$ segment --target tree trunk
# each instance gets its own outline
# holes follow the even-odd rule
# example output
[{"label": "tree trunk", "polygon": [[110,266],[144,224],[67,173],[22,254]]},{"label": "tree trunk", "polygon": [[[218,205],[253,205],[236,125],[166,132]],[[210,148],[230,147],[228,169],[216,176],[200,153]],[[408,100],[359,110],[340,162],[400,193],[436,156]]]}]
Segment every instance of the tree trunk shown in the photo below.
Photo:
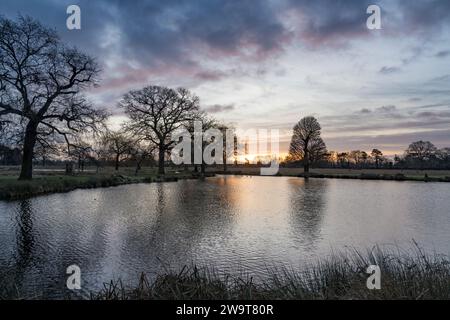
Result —
[{"label": "tree trunk", "polygon": [[25,137],[23,147],[23,153],[21,169],[19,180],[31,180],[33,173],[33,163],[34,149],[37,139],[37,124],[31,121],[30,121],[26,128]]},{"label": "tree trunk", "polygon": [[65,173],[67,175],[72,175],[73,173],[73,164],[71,162],[67,162],[66,164],[66,168]]},{"label": "tree trunk", "polygon": [[116,155],[115,162],[115,170],[118,171],[119,169],[119,160],[120,156],[118,155]]},{"label": "tree trunk", "polygon": [[201,168],[201,174],[204,175],[206,171],[206,164],[203,162],[202,161]]},{"label": "tree trunk", "polygon": [[136,165],[135,172],[135,176],[137,176],[139,171],[141,170],[141,162],[144,160],[138,160]]},{"label": "tree trunk", "polygon": [[225,151],[223,154],[223,171],[224,173],[227,172],[227,154]]},{"label": "tree trunk", "polygon": [[309,168],[310,166],[309,161],[310,163],[309,158],[309,154],[308,150],[305,149],[304,152],[304,173],[309,173]]},{"label": "tree trunk", "polygon": [[159,151],[158,168],[158,174],[160,175],[164,175],[165,173],[164,167],[165,153],[164,147],[160,145],[159,147]]}]

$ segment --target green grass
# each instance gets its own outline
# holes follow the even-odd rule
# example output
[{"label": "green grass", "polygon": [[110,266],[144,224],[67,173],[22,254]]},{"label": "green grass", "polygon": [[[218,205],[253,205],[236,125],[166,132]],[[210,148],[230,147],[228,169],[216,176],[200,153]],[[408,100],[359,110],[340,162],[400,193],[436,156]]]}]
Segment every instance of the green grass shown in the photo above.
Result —
[{"label": "green grass", "polygon": [[[160,299],[191,300],[232,300],[236,299],[253,300],[294,300],[311,299],[315,300],[364,299],[410,300],[423,299],[450,299],[450,263],[448,257],[437,255],[427,256],[417,247],[414,252],[404,252],[398,249],[391,250],[377,248],[363,253],[356,251],[338,254],[307,267],[300,273],[287,268],[269,269],[269,279],[258,283],[250,273],[243,273],[239,276],[233,276],[218,272],[209,268],[185,267],[178,272],[170,271],[159,275],[151,282],[145,274],[140,275],[138,285],[134,287],[125,287],[121,281],[112,281],[104,285],[104,289],[91,295],[91,299],[99,300],[140,300],[144,299],[156,300]],[[381,290],[367,290],[366,282],[369,275],[365,273],[367,266],[377,264],[381,269]]]},{"label": "green grass", "polygon": [[192,173],[187,171],[168,171],[164,177],[158,177],[155,169],[151,168],[146,168],[140,171],[137,177],[134,173],[134,168],[122,168],[117,172],[110,168],[106,168],[97,174],[93,171],[88,171],[84,173],[79,173],[72,176],[64,175],[57,171],[49,171],[44,173],[38,172],[31,181],[18,181],[18,176],[16,171],[4,170],[0,174],[0,200],[14,200],[28,198],[34,196],[51,193],[66,192],[78,189],[108,187],[134,183],[147,183],[154,182],[175,181],[179,179],[184,179],[193,178]]},{"label": "green grass", "polygon": [[142,178],[135,178],[118,175],[104,176],[106,175],[92,176],[38,176],[30,181],[18,181],[16,177],[4,176],[0,178],[0,199],[7,200],[15,200],[48,193],[67,192],[79,188],[91,188],[117,186],[118,185],[129,183],[139,182],[143,180]]}]

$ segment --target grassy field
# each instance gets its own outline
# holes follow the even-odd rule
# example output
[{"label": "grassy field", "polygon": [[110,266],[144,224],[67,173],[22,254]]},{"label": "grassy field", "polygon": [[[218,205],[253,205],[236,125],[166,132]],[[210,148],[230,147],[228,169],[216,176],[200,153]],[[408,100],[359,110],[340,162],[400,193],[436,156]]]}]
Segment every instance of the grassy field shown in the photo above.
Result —
[{"label": "grassy field", "polygon": [[[113,281],[105,285],[102,291],[92,294],[91,299],[110,300],[114,299],[151,300],[159,299],[180,300],[231,300],[235,299],[254,300],[276,299],[285,300],[298,300],[307,299],[311,300],[366,299],[410,300],[429,299],[450,299],[450,262],[447,256],[427,256],[419,248],[405,252],[398,249],[381,249],[377,247],[364,253],[354,251],[336,255],[305,268],[302,272],[296,272],[286,268],[269,270],[270,275],[269,280],[257,283],[250,273],[243,273],[239,276],[233,276],[214,271],[209,268],[186,267],[177,272],[169,271],[156,277],[154,281],[149,281],[145,274],[141,275],[136,287],[125,287],[121,281]],[[369,290],[366,284],[369,276],[366,272],[368,265],[379,265],[381,272],[381,290]]]}]

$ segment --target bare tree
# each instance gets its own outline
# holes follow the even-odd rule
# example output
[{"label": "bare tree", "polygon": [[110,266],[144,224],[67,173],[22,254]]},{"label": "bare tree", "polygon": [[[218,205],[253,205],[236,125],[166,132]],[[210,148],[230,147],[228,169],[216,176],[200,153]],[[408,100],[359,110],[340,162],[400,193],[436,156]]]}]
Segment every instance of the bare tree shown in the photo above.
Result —
[{"label": "bare tree", "polygon": [[95,84],[99,69],[95,61],[90,57],[73,48],[69,48],[63,45],[54,31],[47,28],[31,18],[27,17],[19,17],[16,22],[5,18],[0,18],[0,117],[9,116],[9,120],[17,124],[23,123],[24,127],[22,148],[23,152],[22,168],[19,179],[24,180],[32,179],[32,168],[34,149],[40,133],[62,135],[69,146],[71,134],[89,128],[95,128],[99,121],[104,119],[105,115],[102,111],[98,111],[91,107],[79,93],[84,89]]},{"label": "bare tree", "polygon": [[345,167],[349,168],[350,166],[350,162],[349,153],[345,152],[342,152],[337,154],[337,158],[338,162],[341,167]]},{"label": "bare tree", "polygon": [[289,152],[289,155],[292,160],[296,161],[303,160],[304,172],[308,174],[312,161],[317,161],[326,155],[326,148],[325,144],[320,136],[321,134],[321,127],[316,118],[310,116],[302,119],[294,126]]},{"label": "bare tree", "polygon": [[142,164],[147,160],[153,159],[153,153],[157,147],[153,144],[148,142],[149,141],[144,141],[138,138],[133,142],[133,145],[130,151],[130,155],[132,160],[136,162],[135,172],[135,176],[137,176],[142,167]]},{"label": "bare tree", "polygon": [[171,140],[172,133],[192,119],[199,109],[199,98],[183,88],[173,89],[157,86],[151,86],[135,91],[131,91],[124,96],[120,104],[131,120],[128,128],[137,136],[144,136],[149,141],[158,146],[158,173],[162,175],[164,172],[165,155],[173,146],[175,142]]},{"label": "bare tree", "polygon": [[407,150],[405,151],[407,160],[417,161],[420,165],[421,169],[425,163],[430,160],[436,155],[437,149],[431,142],[427,141],[418,141],[410,144]]},{"label": "bare tree", "polygon": [[123,131],[107,131],[104,135],[102,140],[105,147],[108,153],[112,158],[114,162],[115,170],[118,171],[119,169],[120,162],[127,160],[131,156],[133,148],[135,141],[129,137],[127,133]]},{"label": "bare tree", "polygon": [[379,168],[380,164],[383,160],[383,153],[378,149],[373,149],[371,153],[372,158],[374,159],[377,170]]},{"label": "bare tree", "polygon": [[450,163],[450,148],[443,148],[439,150],[438,149],[437,156],[441,162],[442,161],[448,163]]},{"label": "bare tree", "polygon": [[310,145],[308,149],[309,151],[309,155],[310,163],[311,165],[317,163],[322,160],[326,158],[328,155],[327,149],[324,141],[320,137],[317,139],[313,139],[310,143]]},{"label": "bare tree", "polygon": [[47,162],[47,160],[49,160],[56,157],[60,155],[60,149],[58,144],[54,142],[53,143],[47,140],[42,139],[38,139],[34,152],[34,156],[35,160],[40,158],[42,162],[42,166],[45,167]]},{"label": "bare tree", "polygon": [[368,154],[364,151],[358,150],[354,150],[349,153],[349,157],[354,163],[357,168],[365,167],[364,166],[368,159]]},{"label": "bare tree", "polygon": [[108,146],[104,144],[105,138],[105,132],[102,132],[102,133],[96,136],[93,140],[91,144],[91,155],[89,160],[93,162],[96,167],[96,173],[99,173],[101,167],[103,167],[107,162],[110,155],[110,153],[108,149]]},{"label": "bare tree", "polygon": [[90,160],[92,157],[92,152],[93,150],[91,144],[88,143],[81,140],[79,140],[76,144],[72,149],[73,150],[69,150],[69,154],[77,163],[79,173],[80,172],[84,172],[85,166],[86,161]]}]

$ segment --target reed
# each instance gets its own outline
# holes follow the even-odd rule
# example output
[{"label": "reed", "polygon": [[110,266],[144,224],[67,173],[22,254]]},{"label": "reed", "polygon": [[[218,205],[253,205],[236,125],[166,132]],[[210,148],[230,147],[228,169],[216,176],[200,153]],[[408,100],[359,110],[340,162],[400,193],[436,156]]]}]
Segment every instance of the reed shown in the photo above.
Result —
[{"label": "reed", "polygon": [[[411,300],[422,299],[450,299],[450,262],[447,256],[439,255],[426,255],[416,244],[412,250],[404,251],[398,248],[393,249],[376,247],[365,252],[355,250],[334,254],[328,258],[306,267],[301,272],[286,268],[272,268],[268,270],[269,277],[264,281],[258,281],[249,273],[243,272],[237,276],[220,272],[208,267],[187,266],[178,271],[168,271],[157,276],[151,282],[145,274],[141,274],[138,283],[135,287],[126,287],[120,280],[107,283],[100,292],[91,294],[91,299],[109,300],[113,299],[190,300],[232,300],[236,299],[253,300],[296,300],[311,299],[316,300],[363,299]],[[381,270],[381,290],[367,290],[366,282],[369,275],[365,272],[368,266],[377,264]]]}]

